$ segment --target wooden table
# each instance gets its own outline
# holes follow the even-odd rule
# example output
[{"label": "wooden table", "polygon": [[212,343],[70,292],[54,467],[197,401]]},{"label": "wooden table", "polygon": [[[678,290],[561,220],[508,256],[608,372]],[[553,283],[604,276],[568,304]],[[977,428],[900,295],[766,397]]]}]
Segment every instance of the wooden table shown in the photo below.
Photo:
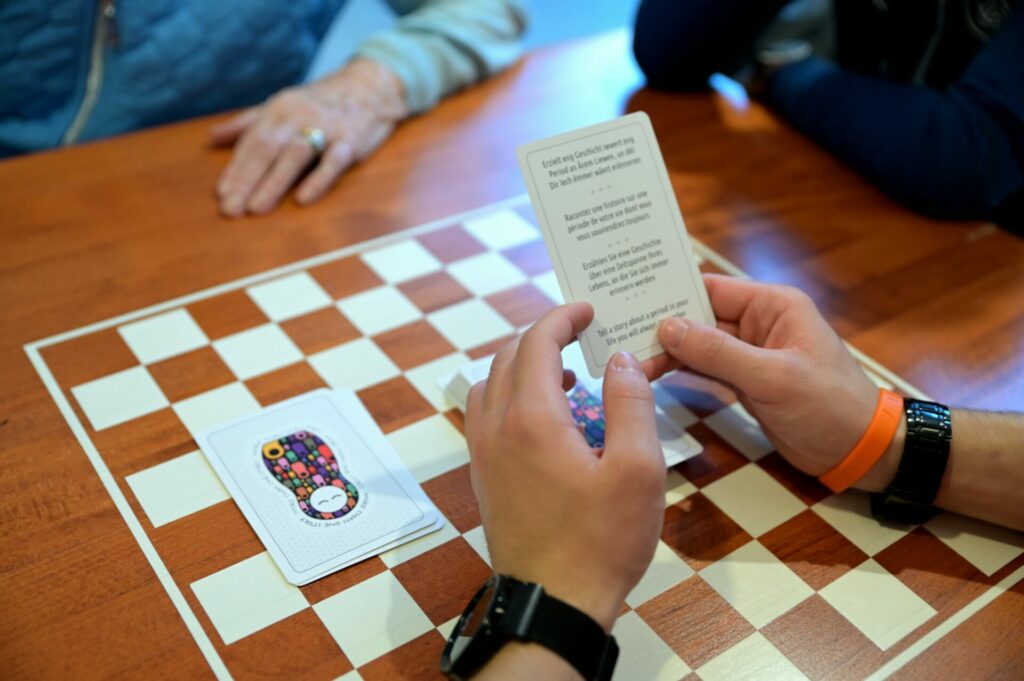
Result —
[{"label": "wooden table", "polygon": [[[623,32],[540,51],[504,75],[444,103],[435,112],[404,124],[378,154],[348,174],[326,200],[305,209],[289,203],[268,216],[229,221],[219,217],[211,189],[230,152],[206,147],[212,117],[0,163],[0,295],[5,333],[0,344],[0,439],[5,473],[0,480],[4,512],[0,550],[0,666],[15,677],[199,677],[210,671],[29,361],[24,343],[523,192],[513,149],[524,142],[635,110],[646,110],[654,123],[690,232],[758,279],[796,284],[809,292],[843,337],[924,391],[951,404],[988,409],[1022,409],[1024,398],[1024,241],[987,224],[934,222],[903,209],[758,106],[739,112],[714,95],[680,95],[644,90]],[[979,678],[1022,671],[1024,588],[1018,583],[900,672],[907,678]]]}]

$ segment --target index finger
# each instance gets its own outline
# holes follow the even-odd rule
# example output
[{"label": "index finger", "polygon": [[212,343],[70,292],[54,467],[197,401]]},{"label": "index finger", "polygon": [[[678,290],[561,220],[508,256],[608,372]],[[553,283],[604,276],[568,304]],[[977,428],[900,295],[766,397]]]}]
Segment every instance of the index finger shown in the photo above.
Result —
[{"label": "index finger", "polygon": [[536,392],[539,388],[559,397],[565,397],[561,390],[563,370],[561,350],[576,338],[593,320],[593,308],[589,303],[578,302],[560,306],[548,312],[522,335],[514,361],[513,380],[514,389],[518,392],[523,391]]}]

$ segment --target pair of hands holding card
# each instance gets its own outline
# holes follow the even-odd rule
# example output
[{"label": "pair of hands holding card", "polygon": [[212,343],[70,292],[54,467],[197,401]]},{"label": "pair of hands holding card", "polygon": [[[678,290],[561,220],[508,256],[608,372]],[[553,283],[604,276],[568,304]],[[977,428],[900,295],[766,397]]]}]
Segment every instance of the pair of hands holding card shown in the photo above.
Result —
[{"label": "pair of hands holding card", "polygon": [[546,590],[590,614],[610,632],[626,596],[647,569],[659,537],[664,509],[664,465],[655,428],[654,404],[649,380],[681,367],[715,377],[731,385],[779,451],[794,466],[814,476],[834,466],[860,437],[872,415],[878,392],[806,295],[795,289],[712,275],[703,276],[718,327],[691,321],[667,320],[660,325],[657,336],[666,353],[640,363],[626,352],[614,355],[606,370],[604,384],[606,443],[603,451],[592,450],[575,427],[564,396],[574,377],[563,372],[560,351],[588,327],[594,312],[587,303],[573,303],[552,310],[523,335],[497,353],[489,378],[470,391],[466,427],[472,459],[472,476],[495,571],[543,584]]}]

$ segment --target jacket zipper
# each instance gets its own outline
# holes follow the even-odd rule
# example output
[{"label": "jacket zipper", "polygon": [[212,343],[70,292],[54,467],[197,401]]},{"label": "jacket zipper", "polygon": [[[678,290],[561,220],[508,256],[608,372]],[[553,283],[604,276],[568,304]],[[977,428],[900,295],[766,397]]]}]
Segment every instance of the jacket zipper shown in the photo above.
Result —
[{"label": "jacket zipper", "polygon": [[118,41],[115,0],[99,0],[90,58],[90,64],[84,97],[73,121],[63,136],[62,145],[69,146],[77,142],[95,106],[102,82],[106,47],[116,45]]}]

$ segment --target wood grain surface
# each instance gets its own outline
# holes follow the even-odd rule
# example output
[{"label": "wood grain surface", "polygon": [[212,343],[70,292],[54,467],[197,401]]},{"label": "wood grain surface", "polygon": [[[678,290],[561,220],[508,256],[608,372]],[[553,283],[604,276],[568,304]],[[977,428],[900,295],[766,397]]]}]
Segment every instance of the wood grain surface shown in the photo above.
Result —
[{"label": "wood grain surface", "polygon": [[[740,112],[709,94],[682,95],[644,90],[623,32],[539,51],[497,79],[451,98],[430,114],[405,123],[379,152],[348,174],[324,201],[303,209],[289,202],[268,216],[229,220],[219,217],[212,187],[231,154],[206,143],[212,117],[0,163],[0,295],[4,333],[0,341],[0,509],[0,667],[21,677],[102,677],[203,678],[211,672],[24,353],[25,343],[393,231],[524,192],[513,149],[524,142],[640,109],[650,113],[690,232],[759,279],[796,284],[809,292],[842,336],[937,399],[956,405],[1003,410],[1024,408],[1024,241],[987,224],[936,222],[902,208],[758,106]],[[1024,594],[1017,585],[900,672],[906,678],[1019,676],[1024,652]],[[205,311],[226,326],[245,326],[243,306]],[[117,344],[96,344],[95,363],[117,367]],[[420,296],[451,297],[449,282],[439,282]],[[336,320],[323,320],[330,334],[346,334]],[[360,273],[338,273],[339,286]],[[397,399],[409,391],[389,384]],[[228,541],[224,552],[244,552]],[[270,379],[266,391],[283,390]],[[983,650],[984,665],[973,664]]]}]

